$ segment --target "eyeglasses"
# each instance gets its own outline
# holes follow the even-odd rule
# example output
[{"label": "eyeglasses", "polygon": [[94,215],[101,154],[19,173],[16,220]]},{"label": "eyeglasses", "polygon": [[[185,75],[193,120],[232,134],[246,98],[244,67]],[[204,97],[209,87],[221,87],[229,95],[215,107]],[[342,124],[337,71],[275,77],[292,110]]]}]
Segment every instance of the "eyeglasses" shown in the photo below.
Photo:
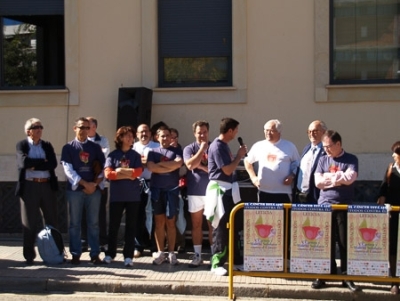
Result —
[{"label": "eyeglasses", "polygon": [[308,132],[307,130],[308,134],[314,134],[320,132],[320,130],[308,130]]},{"label": "eyeglasses", "polygon": [[268,129],[264,129],[264,130],[266,133],[270,133],[273,134],[279,132],[277,130],[271,129],[272,130]]},{"label": "eyeglasses", "polygon": [[90,130],[90,127],[80,126],[82,127],[77,127],[78,129],[83,130]]},{"label": "eyeglasses", "polygon": [[332,144],[330,145],[323,145],[324,150],[325,149],[329,149],[337,144]]},{"label": "eyeglasses", "polygon": [[30,129],[32,130],[41,129],[45,128],[41,125],[34,125],[36,126],[31,126]]}]

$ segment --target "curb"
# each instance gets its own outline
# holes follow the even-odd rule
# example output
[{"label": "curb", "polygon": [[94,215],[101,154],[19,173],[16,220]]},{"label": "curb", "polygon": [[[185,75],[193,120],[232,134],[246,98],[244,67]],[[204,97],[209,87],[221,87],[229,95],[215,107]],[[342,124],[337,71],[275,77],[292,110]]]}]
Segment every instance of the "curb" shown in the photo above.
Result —
[{"label": "curb", "polygon": [[[174,283],[170,281],[160,281],[156,283],[152,283],[148,281],[136,280],[100,280],[95,282],[91,279],[73,280],[35,278],[0,277],[0,290],[4,292],[30,292],[34,293],[55,292],[94,292],[121,293],[162,294],[188,295],[207,296],[213,296],[228,297],[228,284],[209,282],[202,282],[198,283],[181,281]],[[364,286],[362,292],[353,293],[342,288],[336,285],[319,290],[310,290],[308,287],[300,286],[240,284],[234,286],[234,295],[237,297],[299,299],[332,300],[338,300],[351,301],[355,300],[370,301],[375,301],[383,298],[388,301],[395,300],[399,300],[399,296],[390,294],[389,287],[378,287]]]}]

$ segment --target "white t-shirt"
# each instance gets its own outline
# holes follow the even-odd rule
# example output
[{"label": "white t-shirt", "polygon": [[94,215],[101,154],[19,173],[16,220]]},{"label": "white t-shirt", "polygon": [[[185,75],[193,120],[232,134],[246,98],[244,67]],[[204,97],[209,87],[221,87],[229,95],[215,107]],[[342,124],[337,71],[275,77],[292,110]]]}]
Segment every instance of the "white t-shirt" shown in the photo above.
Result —
[{"label": "white t-shirt", "polygon": [[254,144],[245,159],[247,162],[252,164],[258,161],[258,177],[260,184],[260,191],[271,193],[284,193],[291,194],[292,190],[291,185],[284,185],[283,183],[285,178],[291,174],[295,174],[299,165],[300,157],[295,145],[289,141],[281,139],[274,144],[266,140],[259,141]]},{"label": "white t-shirt", "polygon": [[[150,141],[147,145],[143,145],[143,144],[139,142],[135,142],[133,146],[133,150],[134,150],[140,154],[140,155],[146,157],[147,159],[148,154],[151,149],[157,148],[160,146],[158,142]],[[145,167],[142,173],[141,178],[143,178],[147,180],[150,180],[151,174],[151,172],[146,168]]]}]

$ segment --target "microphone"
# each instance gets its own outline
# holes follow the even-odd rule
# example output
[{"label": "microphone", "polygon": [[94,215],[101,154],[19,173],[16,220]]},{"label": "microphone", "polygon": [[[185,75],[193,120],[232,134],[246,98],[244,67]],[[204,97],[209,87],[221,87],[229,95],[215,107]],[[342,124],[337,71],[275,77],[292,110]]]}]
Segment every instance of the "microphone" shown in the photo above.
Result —
[{"label": "microphone", "polygon": [[[241,137],[237,137],[239,138],[237,139],[240,146],[243,146],[244,145],[243,140]],[[246,152],[245,157],[247,157],[247,153]]]}]

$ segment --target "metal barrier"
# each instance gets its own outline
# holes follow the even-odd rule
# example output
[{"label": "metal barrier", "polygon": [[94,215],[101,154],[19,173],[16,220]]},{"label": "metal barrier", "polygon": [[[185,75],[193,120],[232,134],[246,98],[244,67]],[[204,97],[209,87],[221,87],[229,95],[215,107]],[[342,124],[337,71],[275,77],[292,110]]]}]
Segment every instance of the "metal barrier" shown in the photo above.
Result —
[{"label": "metal barrier", "polygon": [[[322,278],[325,280],[347,280],[358,281],[381,282],[396,282],[400,283],[400,278],[385,276],[365,276],[337,274],[338,275],[326,274],[312,274],[292,273],[288,272],[288,265],[286,256],[285,255],[283,272],[265,272],[243,271],[236,271],[233,269],[234,263],[234,230],[235,232],[234,218],[237,211],[244,208],[244,202],[235,206],[231,212],[229,222],[226,227],[229,229],[229,242],[228,273],[229,281],[228,296],[229,300],[234,300],[233,285],[233,277],[236,275],[259,277],[280,278],[299,279],[313,279]],[[292,207],[292,204],[283,204],[285,212],[284,249],[284,254],[287,254],[289,242],[288,231],[289,211]],[[332,210],[347,210],[348,206],[346,205],[332,205]],[[398,206],[391,207],[391,211],[400,211],[400,207]]]}]

